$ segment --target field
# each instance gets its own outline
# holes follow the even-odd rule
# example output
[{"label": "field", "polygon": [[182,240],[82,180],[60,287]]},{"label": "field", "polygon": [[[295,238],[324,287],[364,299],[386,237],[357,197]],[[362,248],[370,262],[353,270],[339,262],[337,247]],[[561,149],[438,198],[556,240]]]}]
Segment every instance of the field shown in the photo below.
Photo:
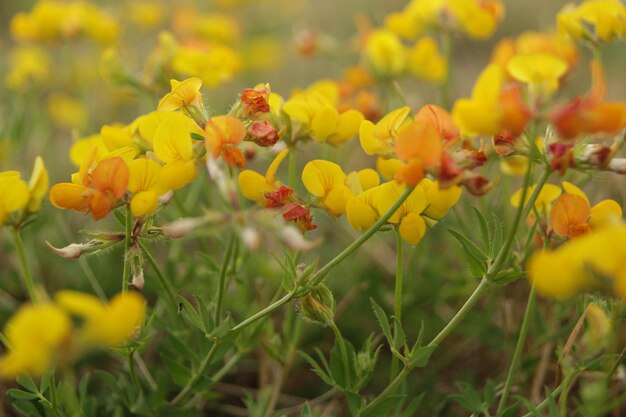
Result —
[{"label": "field", "polygon": [[623,221],[626,123],[625,45],[626,7],[621,0],[542,1],[464,0],[360,1],[260,0],[165,1],[159,0],[8,0],[0,5],[0,417],[181,416],[326,417],[429,416],[626,416],[626,332],[626,225]]}]

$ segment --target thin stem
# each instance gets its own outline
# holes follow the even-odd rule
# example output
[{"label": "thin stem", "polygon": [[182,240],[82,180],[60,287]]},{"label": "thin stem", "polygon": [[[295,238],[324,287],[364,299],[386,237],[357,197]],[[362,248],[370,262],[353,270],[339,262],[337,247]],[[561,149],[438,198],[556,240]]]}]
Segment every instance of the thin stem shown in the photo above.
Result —
[{"label": "thin stem", "polygon": [[[396,239],[396,264],[395,287],[394,315],[399,326],[401,324],[402,316],[402,304],[403,282],[403,241],[398,228],[394,228]],[[398,372],[399,360],[396,355],[393,355],[391,367],[390,380],[394,379]],[[399,336],[400,332],[397,326],[394,329],[394,344]]]},{"label": "thin stem", "polygon": [[[553,398],[554,396],[558,395],[563,388],[563,384],[562,384],[558,386],[557,386],[551,394],[539,404],[535,407],[535,411],[539,411],[547,406]],[[523,415],[522,417],[531,417],[536,415],[536,414],[533,409],[533,411]]]},{"label": "thin stem", "polygon": [[40,301],[39,299],[26,257],[23,243],[21,238],[20,231],[19,227],[13,227],[12,232],[19,258],[22,269],[23,275],[23,282],[25,286],[29,296],[30,300],[34,303]]},{"label": "thin stem", "polygon": [[216,304],[215,315],[214,319],[216,328],[220,324],[221,320],[221,314],[223,299],[226,277],[227,272],[230,261],[231,256],[232,256],[236,240],[234,232],[232,232],[224,255],[223,261],[219,273],[219,282],[218,287]]},{"label": "thin stem", "polygon": [[136,390],[139,392],[143,391],[140,384],[139,383],[136,373],[134,361],[134,355],[135,351],[131,349],[129,349],[128,358],[129,372],[131,381]]},{"label": "thin stem", "polygon": [[505,383],[503,392],[497,411],[498,416],[506,404],[514,376],[520,361],[522,352],[526,339],[529,327],[530,317],[534,307],[535,297],[535,288],[532,284],[529,294],[526,309],[514,353]]},{"label": "thin stem", "polygon": [[376,398],[360,411],[360,414],[364,414],[376,406],[389,395],[394,392],[397,386],[401,384],[413,368],[409,366],[405,366],[402,370],[390,383]]},{"label": "thin stem", "polygon": [[444,57],[445,61],[447,65],[446,73],[444,81],[441,85],[441,103],[443,108],[449,109],[451,100],[450,94],[451,86],[451,80],[450,71],[452,67],[452,34],[448,31],[444,31],[441,38],[442,44],[442,53]]},{"label": "thin stem", "polygon": [[414,187],[407,187],[390,209],[382,216],[365,232],[355,240],[334,258],[330,261],[322,268],[312,275],[310,281],[314,285],[321,283],[328,272],[340,263],[366,241],[384,225],[395,212],[400,207],[413,191]]},{"label": "thin stem", "polygon": [[297,157],[295,145],[290,148],[289,152],[288,161],[288,182],[291,189],[295,189],[296,180],[297,166],[297,162],[296,157]]},{"label": "thin stem", "polygon": [[125,230],[124,247],[124,261],[123,270],[122,289],[122,293],[127,293],[129,285],[130,261],[128,254],[130,248],[132,235],[132,215],[129,203],[126,206]]},{"label": "thin stem", "polygon": [[138,243],[144,255],[155,272],[156,275],[159,282],[165,291],[167,297],[173,308],[176,309],[177,305],[175,298],[175,294],[173,289],[170,283],[167,278],[163,274],[146,244],[139,240],[138,239]]},{"label": "thin stem", "polygon": [[244,328],[250,324],[263,317],[269,314],[291,300],[294,295],[295,291],[291,291],[278,300],[267,307],[251,316],[232,328],[230,332],[235,332]]},{"label": "thin stem", "polygon": [[200,379],[206,370],[216,352],[218,347],[221,344],[216,341],[212,346],[205,357],[203,359],[201,363],[185,386],[176,396],[169,404],[173,406],[180,402],[193,388]]},{"label": "thin stem", "polygon": [[428,345],[428,347],[438,346],[460,323],[467,315],[485,291],[490,285],[489,280],[485,277],[483,277],[479,284],[461,308],[445,327],[435,336]]}]

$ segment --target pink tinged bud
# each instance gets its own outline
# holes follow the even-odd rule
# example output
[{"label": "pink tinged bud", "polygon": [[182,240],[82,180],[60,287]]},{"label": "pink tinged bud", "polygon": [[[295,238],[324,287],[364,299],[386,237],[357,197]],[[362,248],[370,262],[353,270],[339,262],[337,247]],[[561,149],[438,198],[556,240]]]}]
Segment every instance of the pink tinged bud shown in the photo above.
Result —
[{"label": "pink tinged bud", "polygon": [[158,200],[161,205],[166,205],[172,200],[174,192],[171,189],[164,194],[159,197]]},{"label": "pink tinged bud", "polygon": [[69,245],[62,248],[58,248],[54,246],[49,242],[45,241],[46,245],[56,254],[64,258],[69,259],[78,259],[83,253],[88,246],[88,244],[81,244],[73,243]]},{"label": "pink tinged bud", "polygon": [[626,158],[614,158],[609,162],[608,167],[608,169],[615,172],[619,174],[626,174]]},{"label": "pink tinged bud", "polygon": [[262,147],[269,147],[274,145],[279,139],[279,135],[275,128],[267,121],[260,121],[252,124],[248,129],[248,135],[250,139],[258,145]]},{"label": "pink tinged bud", "polygon": [[257,229],[250,227],[245,227],[240,233],[242,241],[247,248],[252,251],[256,251],[260,247],[261,239],[260,235]]},{"label": "pink tinged bud", "polygon": [[144,279],[143,268],[138,268],[137,271],[133,271],[131,285],[134,289],[138,291],[142,291],[144,287]]},{"label": "pink tinged bud", "polygon": [[171,223],[167,224],[162,227],[162,231],[165,236],[171,238],[180,238],[195,230],[196,228],[200,226],[205,222],[205,218],[182,218]]},{"label": "pink tinged bud", "polygon": [[281,230],[280,235],[283,241],[292,249],[298,251],[307,251],[312,249],[318,246],[322,243],[323,239],[319,238],[312,241],[306,240],[298,228],[290,225],[286,226]]},{"label": "pink tinged bud", "polygon": [[601,168],[606,168],[609,164],[614,153],[613,148],[608,146],[597,144],[590,144],[586,145],[582,153],[581,158],[583,161],[593,166]]}]

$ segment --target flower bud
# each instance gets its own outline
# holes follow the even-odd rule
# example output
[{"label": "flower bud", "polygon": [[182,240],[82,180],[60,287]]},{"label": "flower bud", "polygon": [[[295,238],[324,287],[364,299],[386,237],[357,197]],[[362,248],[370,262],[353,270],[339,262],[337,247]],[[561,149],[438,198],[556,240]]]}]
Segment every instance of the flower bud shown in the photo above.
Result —
[{"label": "flower bud", "polygon": [[307,251],[319,246],[322,242],[321,238],[311,241],[304,238],[304,237],[298,228],[294,226],[288,225],[282,229],[280,234],[283,241],[292,249],[296,251]]},{"label": "flower bud", "polygon": [[335,304],[334,298],[331,292],[326,285],[320,284],[304,296],[298,299],[298,311],[303,317],[311,321],[319,324],[326,325],[332,322],[334,316]]}]

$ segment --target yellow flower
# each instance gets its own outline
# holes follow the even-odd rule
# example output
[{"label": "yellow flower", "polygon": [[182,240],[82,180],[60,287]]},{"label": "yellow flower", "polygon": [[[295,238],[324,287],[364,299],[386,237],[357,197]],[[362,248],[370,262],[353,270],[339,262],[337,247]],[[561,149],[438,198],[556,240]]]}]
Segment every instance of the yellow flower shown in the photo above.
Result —
[{"label": "yellow flower", "polygon": [[626,250],[623,245],[615,244],[626,240],[626,226],[622,225],[608,228],[570,240],[555,250],[551,251],[543,251],[533,254],[528,263],[529,280],[533,283],[539,292],[545,295],[557,298],[568,298],[582,291],[604,288],[612,290],[621,298],[626,298],[626,275],[624,271],[626,267]]},{"label": "yellow flower", "polygon": [[[389,222],[393,224],[399,224],[399,233],[404,240],[411,244],[417,244],[424,236],[426,229],[426,224],[421,215],[426,209],[429,203],[424,188],[417,185],[408,197],[389,219]],[[391,181],[376,188],[377,192],[373,193],[374,204],[379,214],[382,215],[388,211],[404,191],[406,187],[394,181]]]},{"label": "yellow flower", "polygon": [[48,192],[49,184],[49,178],[48,173],[42,158],[39,155],[35,160],[35,162],[31,176],[28,184],[30,197],[27,210],[31,213],[39,211],[44,198]]},{"label": "yellow flower", "polygon": [[145,0],[134,0],[128,4],[128,17],[131,22],[144,29],[151,29],[160,25],[165,16],[165,10],[162,4],[157,3]]},{"label": "yellow flower", "polygon": [[158,159],[164,163],[160,176],[162,185],[164,189],[177,190],[189,184],[197,176],[197,169],[194,157],[193,144],[191,137],[192,132],[200,134],[203,133],[189,117],[179,113],[172,113],[172,115],[165,118],[158,125],[154,131],[152,142],[154,152]]},{"label": "yellow flower", "polygon": [[485,39],[491,36],[495,30],[503,15],[503,5],[501,1],[495,0],[447,0],[446,8],[457,20],[461,29],[472,38],[479,39]]},{"label": "yellow flower", "polygon": [[50,60],[43,50],[36,47],[18,47],[11,50],[9,57],[10,68],[5,78],[5,84],[8,88],[17,90],[28,87],[30,83],[46,81],[49,77],[49,68],[51,68],[51,64]]},{"label": "yellow flower", "polygon": [[435,220],[439,220],[445,216],[450,208],[458,202],[462,193],[462,188],[458,186],[453,186],[446,189],[441,189],[438,181],[433,181],[427,178],[425,178],[417,185],[425,191],[425,195],[429,205],[423,213],[425,217]]},{"label": "yellow flower", "polygon": [[393,110],[383,117],[380,121],[375,124],[365,119],[361,124],[359,130],[359,137],[361,146],[366,153],[370,155],[379,155],[389,157],[393,155],[394,151],[394,143],[405,120],[410,111],[410,107],[407,106]]},{"label": "yellow flower", "polygon": [[521,82],[528,84],[531,93],[539,96],[548,95],[554,92],[558,87],[560,78],[564,75],[568,68],[567,62],[553,55],[545,53],[533,53],[531,54],[519,54],[510,59],[507,66],[507,70],[512,77]]},{"label": "yellow flower", "polygon": [[347,202],[353,195],[349,187],[345,184],[347,177],[339,165],[329,161],[321,160],[314,160],[307,163],[302,172],[302,181],[305,187],[310,193],[319,198],[322,205],[331,215],[338,216],[345,213]]},{"label": "yellow flower", "polygon": [[375,73],[382,77],[387,77],[391,78],[399,76],[405,71],[407,64],[407,51],[400,41],[393,32],[386,30],[380,29],[374,31],[368,36],[365,47],[365,54],[367,59]]},{"label": "yellow flower", "polygon": [[72,325],[70,320],[64,312],[55,305],[49,303],[29,304],[21,307],[8,321],[3,332],[8,343],[8,352],[0,358],[0,378],[13,378],[19,375],[27,373],[40,376],[51,368],[61,345],[71,332]]},{"label": "yellow flower", "polygon": [[[552,203],[562,192],[558,186],[551,184],[545,184],[540,191],[534,204],[534,207],[541,213],[548,213]],[[523,189],[520,189],[513,194],[510,200],[511,204],[515,207],[519,207]],[[536,186],[532,185],[527,189],[524,204],[527,203]]]},{"label": "yellow flower", "polygon": [[557,15],[557,25],[560,31],[575,39],[587,38],[594,39],[599,39],[606,42],[610,42],[615,37],[620,38],[626,36],[626,8],[620,0],[586,0],[582,4],[575,6],[571,4],[567,4]]},{"label": "yellow flower", "polygon": [[333,145],[339,145],[353,138],[357,133],[360,125],[364,118],[360,112],[352,109],[339,113],[331,100],[336,99],[333,89],[326,84],[318,84],[310,87],[308,92],[296,94],[283,105],[283,110],[290,118],[298,134],[307,134],[316,141],[329,143]]},{"label": "yellow flower", "polygon": [[34,213],[38,211],[47,192],[49,184],[48,179],[48,174],[41,157],[37,157],[30,180],[28,184],[20,178],[20,174],[16,171],[10,171],[0,172],[0,227],[7,222],[9,216],[13,213],[20,213],[21,217],[29,213]]},{"label": "yellow flower", "polygon": [[394,178],[397,171],[404,167],[405,163],[398,159],[394,158],[386,159],[379,156],[376,161],[376,169],[384,179],[389,180]]},{"label": "yellow flower", "polygon": [[230,80],[240,69],[241,65],[241,61],[240,57],[234,49],[223,45],[215,44],[194,44],[182,46],[177,45],[174,52],[171,62],[172,69],[178,74],[185,76],[192,76],[200,78],[205,86],[212,87]]},{"label": "yellow flower", "polygon": [[159,188],[160,183],[161,167],[157,162],[147,159],[137,159],[132,161],[128,164],[129,174],[128,189],[132,194],[130,202],[131,211],[134,217],[138,218],[155,212],[157,208],[159,195],[167,191]]},{"label": "yellow flower", "polygon": [[198,108],[203,108],[202,96],[200,90],[202,86],[202,80],[198,78],[190,78],[181,82],[174,79],[170,80],[171,88],[171,92],[165,95],[160,101],[157,108],[157,111],[174,111],[179,110],[184,111],[187,106],[194,106]]},{"label": "yellow flower", "polygon": [[67,128],[71,128],[84,129],[87,124],[88,115],[84,104],[68,95],[61,93],[54,93],[47,99],[47,111],[50,118],[56,125]]},{"label": "yellow flower", "polygon": [[494,135],[499,133],[503,115],[503,111],[499,100],[504,74],[502,69],[497,64],[491,64],[482,71],[477,80],[472,91],[472,97],[469,99],[458,99],[455,103],[452,112],[452,116],[454,121],[460,128],[464,134],[477,135]]},{"label": "yellow flower", "polygon": [[408,63],[409,71],[417,77],[430,82],[437,83],[441,83],[446,80],[448,71],[446,58],[441,54],[435,41],[432,37],[427,36],[419,40],[408,52]]},{"label": "yellow flower", "polygon": [[119,293],[100,309],[95,308],[94,300],[87,302],[82,311],[85,319],[85,323],[81,329],[80,341],[83,345],[88,347],[94,345],[108,346],[112,347],[120,345],[130,338],[137,327],[141,325],[145,312],[145,301],[142,296],[135,292]]},{"label": "yellow flower", "polygon": [[360,230],[367,229],[373,225],[380,216],[375,206],[376,198],[375,194],[380,187],[373,187],[349,199],[346,205],[346,217],[351,226],[356,230]]},{"label": "yellow flower", "polygon": [[245,170],[240,173],[238,179],[239,186],[242,193],[247,199],[252,200],[264,207],[268,206],[266,199],[266,194],[273,191],[280,186],[280,182],[276,179],[276,173],[280,164],[288,154],[288,149],[285,149],[276,156],[268,168],[264,176],[252,170]]},{"label": "yellow flower", "polygon": [[588,198],[584,192],[580,188],[569,182],[563,181],[562,186],[566,194],[575,195],[584,199],[589,210],[587,222],[592,231],[596,231],[619,223],[622,217],[622,210],[620,205],[615,200],[607,199],[601,201],[592,207]]}]

